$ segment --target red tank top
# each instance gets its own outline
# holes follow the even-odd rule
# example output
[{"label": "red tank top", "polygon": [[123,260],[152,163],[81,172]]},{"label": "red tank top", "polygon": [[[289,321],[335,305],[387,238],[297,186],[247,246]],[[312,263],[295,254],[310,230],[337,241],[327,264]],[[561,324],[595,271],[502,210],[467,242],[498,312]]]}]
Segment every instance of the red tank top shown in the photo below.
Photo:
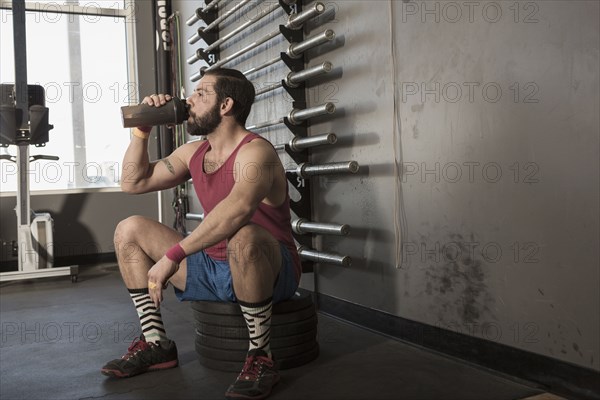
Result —
[{"label": "red tank top", "polygon": [[[240,148],[251,141],[258,138],[266,140],[259,135],[250,132],[242,140],[225,162],[214,173],[206,174],[203,167],[205,154],[210,148],[210,143],[206,141],[200,145],[190,160],[190,172],[196,193],[204,211],[205,216],[209,214],[216,205],[229,195],[234,185],[234,172],[236,156]],[[274,207],[261,202],[250,221],[269,231],[276,239],[287,247],[292,257],[298,281],[301,273],[301,265],[292,234],[289,201],[290,201],[286,183],[286,199],[280,206]],[[204,250],[213,259],[223,261],[227,259],[227,241],[224,240]]]}]

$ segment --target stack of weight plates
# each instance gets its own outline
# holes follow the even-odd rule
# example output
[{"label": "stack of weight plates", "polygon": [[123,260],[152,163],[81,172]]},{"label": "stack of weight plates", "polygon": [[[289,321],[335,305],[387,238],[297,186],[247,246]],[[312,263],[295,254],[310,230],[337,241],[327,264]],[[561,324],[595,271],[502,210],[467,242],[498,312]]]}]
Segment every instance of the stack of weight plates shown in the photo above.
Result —
[{"label": "stack of weight plates", "polygon": [[[209,368],[224,371],[239,372],[244,364],[249,344],[248,330],[238,304],[234,303],[199,301],[191,302],[196,329],[196,337],[195,346],[201,364]],[[272,318],[270,346],[274,358],[278,364],[280,369],[287,369],[303,365],[315,359],[320,352],[316,338],[317,330],[317,317],[315,307],[309,294],[301,294],[297,292],[291,299],[274,305]]]}]

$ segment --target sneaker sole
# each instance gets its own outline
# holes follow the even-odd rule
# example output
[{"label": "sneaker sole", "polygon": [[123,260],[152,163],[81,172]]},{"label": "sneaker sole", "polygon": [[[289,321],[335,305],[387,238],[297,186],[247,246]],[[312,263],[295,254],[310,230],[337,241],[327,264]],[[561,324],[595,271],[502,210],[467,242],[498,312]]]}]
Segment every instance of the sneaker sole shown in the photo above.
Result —
[{"label": "sneaker sole", "polygon": [[242,394],[230,393],[225,393],[225,398],[228,400],[238,400],[242,399],[251,400],[262,400],[266,398],[270,395],[273,388],[278,384],[280,380],[280,376],[278,375],[277,374],[277,378],[273,383],[273,384],[267,393],[265,393],[259,396],[246,396]]},{"label": "sneaker sole", "polygon": [[131,377],[147,372],[157,371],[167,369],[173,368],[178,366],[178,360],[174,360],[168,362],[157,364],[151,366],[146,370],[135,373],[125,373],[119,370],[113,369],[101,369],[101,373],[107,376],[115,378],[126,378]]}]

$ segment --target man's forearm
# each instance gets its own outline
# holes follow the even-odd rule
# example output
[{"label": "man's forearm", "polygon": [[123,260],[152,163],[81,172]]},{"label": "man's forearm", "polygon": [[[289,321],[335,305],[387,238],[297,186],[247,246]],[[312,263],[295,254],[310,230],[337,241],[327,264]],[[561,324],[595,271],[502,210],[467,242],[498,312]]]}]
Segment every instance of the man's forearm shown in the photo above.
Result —
[{"label": "man's forearm", "polygon": [[200,225],[188,236],[181,241],[180,244],[187,255],[203,250],[224,240],[229,238],[243,226],[249,222],[254,212],[254,208],[248,206],[243,204],[234,204],[237,202],[226,199],[219,204],[208,214]]},{"label": "man's forearm", "polygon": [[[147,177],[150,166],[148,151],[148,140],[136,135],[134,135],[125,153],[123,160],[121,179],[121,186],[124,191],[131,189],[144,178]],[[139,128],[133,128],[137,130]]]}]

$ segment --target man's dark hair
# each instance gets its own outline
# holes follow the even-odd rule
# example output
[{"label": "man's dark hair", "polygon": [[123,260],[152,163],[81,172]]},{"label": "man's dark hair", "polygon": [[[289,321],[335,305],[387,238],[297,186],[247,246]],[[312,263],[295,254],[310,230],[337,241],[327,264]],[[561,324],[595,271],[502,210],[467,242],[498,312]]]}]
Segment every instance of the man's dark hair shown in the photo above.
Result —
[{"label": "man's dark hair", "polygon": [[255,98],[255,89],[253,84],[239,70],[224,68],[216,68],[216,69],[205,71],[203,77],[208,75],[217,77],[214,89],[217,96],[217,101],[220,105],[228,96],[234,100],[234,104],[232,109],[232,113],[236,121],[244,127]]}]

